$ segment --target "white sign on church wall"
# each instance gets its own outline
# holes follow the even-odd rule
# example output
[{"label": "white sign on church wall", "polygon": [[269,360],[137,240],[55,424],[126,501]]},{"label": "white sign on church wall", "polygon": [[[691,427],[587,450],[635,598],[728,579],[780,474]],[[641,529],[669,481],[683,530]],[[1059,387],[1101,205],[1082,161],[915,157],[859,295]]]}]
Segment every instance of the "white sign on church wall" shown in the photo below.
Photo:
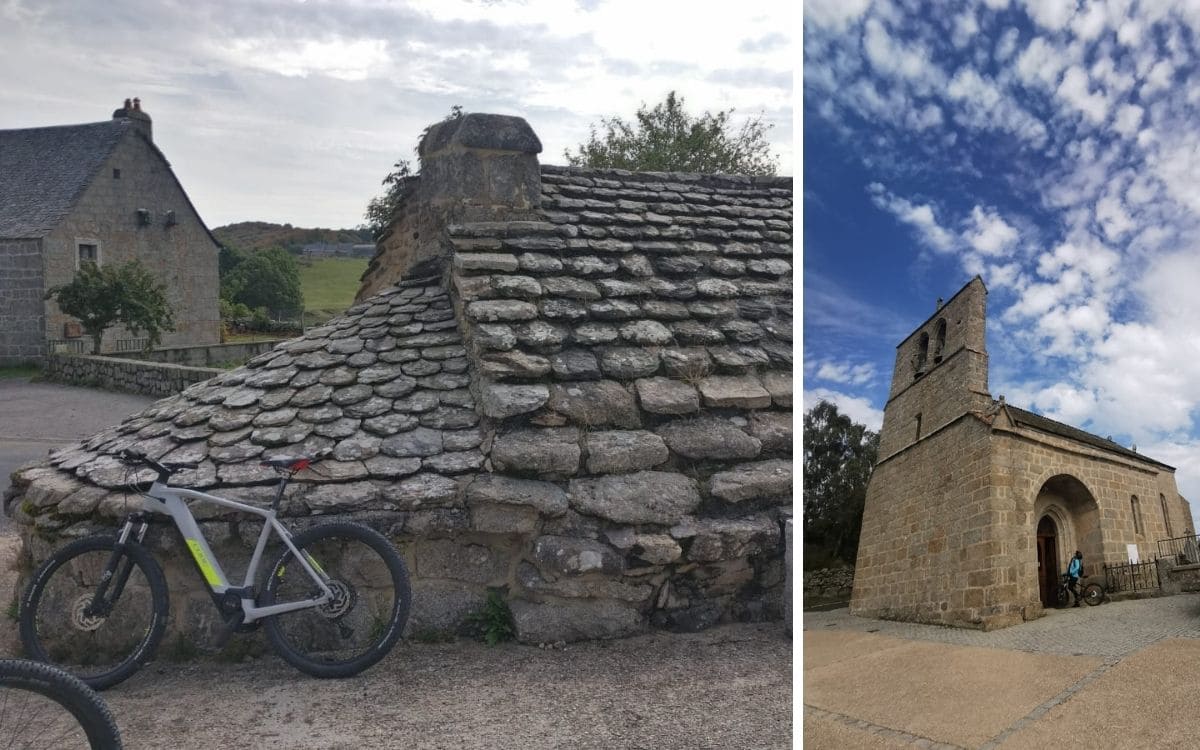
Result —
[{"label": "white sign on church wall", "polygon": [[1140,561],[1138,550],[1138,546],[1135,544],[1127,544],[1127,549],[1130,563],[1139,563]]}]

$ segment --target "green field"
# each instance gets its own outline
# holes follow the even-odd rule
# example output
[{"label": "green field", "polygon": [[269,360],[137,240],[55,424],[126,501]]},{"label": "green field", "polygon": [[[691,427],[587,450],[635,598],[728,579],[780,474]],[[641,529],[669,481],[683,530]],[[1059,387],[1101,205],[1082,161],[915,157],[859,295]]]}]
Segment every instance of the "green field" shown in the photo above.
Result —
[{"label": "green field", "polygon": [[370,261],[362,258],[323,258],[299,261],[301,286],[304,299],[307,322],[312,323],[314,315],[320,321],[339,315],[352,304],[359,285],[360,278]]}]

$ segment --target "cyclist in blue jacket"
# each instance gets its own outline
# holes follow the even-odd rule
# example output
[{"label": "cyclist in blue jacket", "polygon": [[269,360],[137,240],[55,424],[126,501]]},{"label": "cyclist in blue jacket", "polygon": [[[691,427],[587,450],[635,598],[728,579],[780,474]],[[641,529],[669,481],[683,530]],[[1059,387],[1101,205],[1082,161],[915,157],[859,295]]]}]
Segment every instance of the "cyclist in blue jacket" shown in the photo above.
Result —
[{"label": "cyclist in blue jacket", "polygon": [[1079,607],[1081,599],[1080,593],[1078,585],[1082,572],[1082,561],[1083,557],[1081,551],[1077,550],[1074,555],[1069,564],[1067,573],[1069,578],[1068,588],[1075,597],[1074,607]]}]

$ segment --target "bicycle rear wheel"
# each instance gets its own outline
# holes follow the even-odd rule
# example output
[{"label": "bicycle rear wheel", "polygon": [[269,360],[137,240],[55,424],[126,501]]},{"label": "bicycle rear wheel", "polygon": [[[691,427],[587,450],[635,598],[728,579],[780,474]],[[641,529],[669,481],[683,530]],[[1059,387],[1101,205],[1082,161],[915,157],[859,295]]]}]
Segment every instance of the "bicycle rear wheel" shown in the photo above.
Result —
[{"label": "bicycle rear wheel", "polygon": [[0,660],[0,742],[6,747],[41,749],[91,748],[95,750],[121,750],[121,741],[119,731],[107,707],[99,696],[80,680],[53,666],[25,660]]},{"label": "bicycle rear wheel", "polygon": [[1083,601],[1090,606],[1094,606],[1099,604],[1104,600],[1105,596],[1103,587],[1100,584],[1092,583],[1086,585],[1083,589]]},{"label": "bicycle rear wheel", "polygon": [[[20,635],[27,655],[34,660],[59,665],[97,691],[124,681],[153,656],[166,628],[169,606],[167,587],[161,568],[142,546],[128,541],[117,555],[117,538],[106,536],[94,536],[77,540],[56,551],[37,569],[22,599],[19,618]],[[103,583],[104,593],[97,603],[97,592]]]},{"label": "bicycle rear wheel", "polygon": [[[388,653],[400,636],[408,616],[412,593],[406,568],[396,549],[383,535],[358,523],[337,522],[315,526],[291,540],[313,568],[326,576],[335,599],[325,604],[265,618],[264,629],[271,645],[284,660],[301,671],[312,676],[334,678],[352,676],[375,664]],[[272,568],[263,591],[263,606],[319,597],[321,590],[288,549]]]}]

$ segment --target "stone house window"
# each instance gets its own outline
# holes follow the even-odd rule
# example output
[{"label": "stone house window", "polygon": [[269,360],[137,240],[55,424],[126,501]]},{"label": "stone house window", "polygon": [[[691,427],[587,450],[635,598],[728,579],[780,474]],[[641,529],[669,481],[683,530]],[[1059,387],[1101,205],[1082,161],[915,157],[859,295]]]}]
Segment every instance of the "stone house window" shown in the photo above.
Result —
[{"label": "stone house window", "polygon": [[1133,520],[1135,533],[1140,536],[1144,534],[1144,530],[1140,510],[1138,497],[1134,494],[1130,499],[1131,513]]},{"label": "stone house window", "polygon": [[121,170],[118,168],[113,168],[112,173],[113,179],[120,179],[121,175]]},{"label": "stone house window", "polygon": [[1167,537],[1170,538],[1174,537],[1171,524],[1167,501],[1164,494],[1160,493],[1160,503]]},{"label": "stone house window", "polygon": [[101,246],[99,240],[89,239],[78,239],[75,244],[77,249],[75,266],[78,271],[85,263],[90,263],[98,266],[101,265]]},{"label": "stone house window", "polygon": [[925,372],[925,367],[928,355],[929,343],[929,338],[928,334],[923,332],[918,341],[918,349],[915,367],[914,378],[920,378]]},{"label": "stone house window", "polygon": [[921,437],[922,423],[922,413],[917,413],[915,420],[916,428],[916,432],[915,439],[919,441]]},{"label": "stone house window", "polygon": [[944,318],[938,321],[935,334],[934,359],[934,364],[942,362],[944,351],[947,325]]}]

